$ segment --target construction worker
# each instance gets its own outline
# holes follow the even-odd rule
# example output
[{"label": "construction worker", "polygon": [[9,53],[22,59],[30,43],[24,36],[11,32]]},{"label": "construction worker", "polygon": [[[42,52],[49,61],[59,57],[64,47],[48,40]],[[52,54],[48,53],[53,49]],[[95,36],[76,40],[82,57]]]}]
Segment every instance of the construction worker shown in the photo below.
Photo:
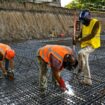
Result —
[{"label": "construction worker", "polygon": [[38,59],[40,67],[40,74],[39,83],[40,89],[42,94],[45,93],[46,87],[47,89],[47,65],[49,65],[50,66],[52,71],[52,75],[55,79],[59,85],[61,89],[61,90],[66,91],[67,89],[65,85],[65,83],[63,79],[60,75],[60,72],[64,69],[62,68],[66,68],[70,70],[76,67],[78,63],[78,62],[75,57],[73,52],[72,49],[66,46],[60,45],[47,45],[38,49]]},{"label": "construction worker", "polygon": [[92,85],[92,83],[90,71],[89,63],[88,61],[90,53],[94,52],[96,49],[100,47],[100,33],[101,29],[100,22],[96,19],[91,17],[90,11],[88,10],[84,10],[80,12],[79,19],[82,24],[82,29],[80,34],[77,38],[77,42],[80,42],[81,48],[82,49],[78,52],[78,56],[79,62],[78,60],[79,66],[79,70],[80,74],[82,73],[84,78],[83,79],[81,82],[81,83],[89,85]]},{"label": "construction worker", "polygon": [[[15,51],[12,49],[11,48],[11,47],[5,44],[1,43],[0,44],[0,67],[4,76],[5,77],[11,80],[15,79],[14,78],[14,63],[13,59],[15,55]],[[9,69],[9,65],[10,65],[10,68],[12,69]],[[9,64],[9,63],[10,63],[10,64]]]}]

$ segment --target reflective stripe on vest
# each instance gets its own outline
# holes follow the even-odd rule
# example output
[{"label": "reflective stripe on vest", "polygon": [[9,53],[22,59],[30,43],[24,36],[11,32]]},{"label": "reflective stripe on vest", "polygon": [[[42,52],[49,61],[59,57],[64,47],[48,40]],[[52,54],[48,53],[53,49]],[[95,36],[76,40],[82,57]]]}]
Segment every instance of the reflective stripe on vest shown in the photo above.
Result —
[{"label": "reflective stripe on vest", "polygon": [[61,56],[56,52],[51,49],[53,48],[49,48],[48,51],[51,52],[59,58],[61,62],[63,59],[63,57]]},{"label": "reflective stripe on vest", "polygon": [[[50,52],[51,52],[55,55],[59,57],[60,61],[64,60],[63,59],[62,56],[59,55],[59,54],[52,50],[52,48],[48,48],[48,52],[46,54],[47,57]],[[44,59],[45,58],[44,54],[44,50],[42,50],[42,56],[40,56]],[[49,63],[49,62],[48,61],[48,63]]]},{"label": "reflective stripe on vest", "polygon": [[[39,49],[39,56],[41,56],[42,58],[45,62],[49,63],[49,58],[51,53],[53,56],[55,56],[62,64],[63,58],[64,58],[65,54],[72,54],[72,50],[69,48],[68,47],[64,47],[64,46],[58,46],[58,45],[55,45],[55,46],[51,45],[50,46],[48,45]],[[59,52],[58,50],[60,50]],[[56,48],[58,48],[56,49]],[[57,49],[59,49],[57,50]],[[61,54],[60,54],[61,53]]]}]

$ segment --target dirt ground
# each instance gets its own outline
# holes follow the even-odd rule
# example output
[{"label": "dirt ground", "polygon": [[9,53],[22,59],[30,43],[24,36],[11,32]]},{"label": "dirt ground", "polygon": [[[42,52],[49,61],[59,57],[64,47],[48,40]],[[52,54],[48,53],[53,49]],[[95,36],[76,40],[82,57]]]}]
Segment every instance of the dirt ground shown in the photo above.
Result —
[{"label": "dirt ground", "polygon": [[[16,50],[15,65],[15,79],[14,81],[10,81],[4,78],[0,80],[0,105],[104,105],[105,103],[105,69],[105,50],[104,41],[102,41],[102,47],[98,49],[93,53],[91,55],[89,61],[90,59],[90,65],[92,77],[93,85],[91,86],[87,86],[80,84],[77,78],[73,78],[73,73],[66,70],[65,69],[62,73],[63,78],[66,80],[68,80],[74,91],[75,95],[73,96],[68,95],[63,93],[59,90],[59,88],[53,86],[51,79],[51,74],[48,74],[49,81],[48,82],[48,88],[47,93],[45,97],[41,97],[40,94],[38,83],[39,72],[37,59],[36,54],[37,49],[42,46],[48,44],[58,44],[63,45],[72,46],[71,41],[69,38],[65,38],[67,39],[64,39],[42,40],[37,41],[39,40],[28,41],[21,43],[22,42],[16,43],[12,43],[11,46]],[[76,50],[79,51],[79,46],[78,47],[77,45]]]}]

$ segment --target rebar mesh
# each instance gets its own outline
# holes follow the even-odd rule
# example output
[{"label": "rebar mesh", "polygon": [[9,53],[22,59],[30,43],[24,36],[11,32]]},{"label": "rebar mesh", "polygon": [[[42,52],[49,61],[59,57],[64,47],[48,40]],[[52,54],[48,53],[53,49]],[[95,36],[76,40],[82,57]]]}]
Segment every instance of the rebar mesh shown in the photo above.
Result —
[{"label": "rebar mesh", "polygon": [[[38,83],[39,73],[38,64],[36,56],[36,52],[38,48],[44,45],[49,43],[52,44],[56,44],[71,45],[70,40],[69,42],[70,39],[61,40],[59,39],[60,40],[48,41],[44,40],[40,41],[29,41],[21,43],[12,43],[11,46],[16,50],[15,65],[15,79],[14,81],[10,81],[6,79],[1,79],[0,82],[1,86],[0,87],[0,105],[104,105],[105,103],[105,76],[104,78],[105,73],[104,69],[105,67],[105,63],[104,65],[105,60],[104,59],[105,55],[104,50],[105,52],[104,41],[102,43],[102,47],[95,51],[90,57],[90,65],[92,77],[93,84],[92,86],[88,86],[80,84],[77,78],[73,78],[73,73],[67,70],[64,70],[61,74],[66,81],[67,79],[74,90],[75,94],[76,95],[72,96],[62,93],[59,88],[54,86],[52,82],[50,76],[51,76],[49,73],[48,79],[49,77],[48,86],[47,92],[45,96],[46,97],[41,97],[40,94]],[[79,50],[79,46],[77,49]]]}]

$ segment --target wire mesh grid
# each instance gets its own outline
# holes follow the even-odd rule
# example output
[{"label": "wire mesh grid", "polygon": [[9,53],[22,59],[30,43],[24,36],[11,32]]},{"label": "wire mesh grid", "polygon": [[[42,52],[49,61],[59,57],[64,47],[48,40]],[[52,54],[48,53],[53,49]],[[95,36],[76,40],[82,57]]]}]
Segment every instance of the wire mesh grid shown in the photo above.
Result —
[{"label": "wire mesh grid", "polygon": [[[6,79],[1,79],[0,82],[1,86],[0,87],[0,105],[104,105],[105,103],[105,78],[104,76],[105,72],[104,70],[105,66],[104,62],[105,62],[104,58],[105,56],[104,52],[105,50],[104,46],[104,42],[102,43],[102,47],[95,51],[90,57],[90,65],[92,77],[93,84],[92,86],[88,86],[80,84],[78,79],[77,78],[73,78],[73,73],[67,70],[64,70],[61,75],[65,79],[63,80],[68,80],[73,89],[75,93],[75,95],[73,96],[68,95],[60,91],[61,90],[57,87],[54,87],[54,86],[50,77],[51,76],[49,73],[48,80],[48,87],[46,95],[43,97],[40,96],[39,86],[38,85],[39,73],[38,64],[36,56],[36,52],[38,48],[46,44],[49,41],[26,41],[28,42],[21,43],[17,43],[10,45],[16,50],[15,65],[15,79],[14,81],[10,81]],[[59,44],[69,45],[70,41],[66,40],[61,40],[57,42],[58,41],[49,42],[50,44],[55,44],[53,43]]]}]

